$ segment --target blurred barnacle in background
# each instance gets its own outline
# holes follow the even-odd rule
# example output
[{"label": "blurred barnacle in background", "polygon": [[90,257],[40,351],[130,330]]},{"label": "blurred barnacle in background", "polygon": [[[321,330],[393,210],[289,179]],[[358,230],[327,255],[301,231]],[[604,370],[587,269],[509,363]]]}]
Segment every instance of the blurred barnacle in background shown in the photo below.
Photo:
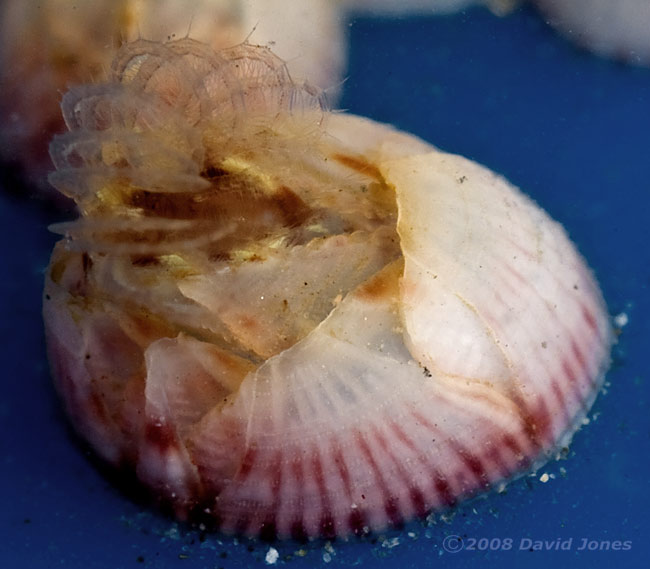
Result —
[{"label": "blurred barnacle in background", "polygon": [[650,66],[650,2],[643,0],[535,0],[547,22],[558,30],[569,40],[601,56],[615,59],[631,65]]}]

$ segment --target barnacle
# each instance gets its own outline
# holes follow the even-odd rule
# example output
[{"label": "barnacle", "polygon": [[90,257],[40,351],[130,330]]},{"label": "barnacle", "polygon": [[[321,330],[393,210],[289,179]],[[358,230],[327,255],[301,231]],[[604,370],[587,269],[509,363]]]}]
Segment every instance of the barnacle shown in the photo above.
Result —
[{"label": "barnacle", "polygon": [[598,287],[561,227],[506,181],[473,162],[441,152],[422,141],[366,119],[327,111],[318,91],[292,80],[283,62],[266,48],[245,44],[218,52],[189,38],[162,44],[141,40],[120,49],[107,83],[72,88],[61,105],[69,132],[55,138],[50,149],[57,169],[50,182],[77,202],[82,217],[54,228],[65,236],[54,250],[45,285],[44,316],[53,375],[76,429],[106,462],[132,470],[155,497],[171,505],[179,518],[210,517],[226,532],[304,537],[360,533],[446,506],[542,463],[570,439],[598,392],[608,360],[611,330]]}]

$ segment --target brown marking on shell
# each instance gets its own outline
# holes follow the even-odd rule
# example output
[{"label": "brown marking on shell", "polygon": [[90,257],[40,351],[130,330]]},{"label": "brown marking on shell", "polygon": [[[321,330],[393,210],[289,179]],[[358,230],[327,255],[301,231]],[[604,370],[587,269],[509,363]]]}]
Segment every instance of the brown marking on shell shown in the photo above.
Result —
[{"label": "brown marking on shell", "polygon": [[535,405],[526,405],[517,395],[512,398],[518,404],[524,425],[524,431],[531,444],[540,452],[547,449],[552,439],[552,419],[549,413],[548,407],[543,399],[539,398]]},{"label": "brown marking on shell", "polygon": [[372,178],[376,181],[381,183],[385,183],[384,178],[379,168],[374,164],[370,162],[365,158],[361,156],[353,156],[341,154],[333,154],[332,158],[347,167],[365,176]]},{"label": "brown marking on shell", "polygon": [[166,453],[173,449],[178,447],[177,437],[175,432],[166,422],[148,422],[145,427],[145,434],[144,436],[147,443],[155,448],[161,455]]},{"label": "brown marking on shell", "polygon": [[256,336],[260,334],[263,330],[261,326],[259,321],[253,316],[245,314],[239,314],[238,321],[239,327],[247,333]]},{"label": "brown marking on shell", "polygon": [[248,373],[254,370],[256,366],[248,360],[213,346],[206,355],[206,359],[203,363],[218,381],[220,386],[229,394],[235,392]]},{"label": "brown marking on shell", "polygon": [[143,267],[160,266],[160,260],[158,257],[151,255],[132,255],[131,260],[132,264],[137,267]]},{"label": "brown marking on shell", "polygon": [[361,156],[353,156],[341,154],[334,154],[332,158],[346,167],[351,169],[360,174],[373,180],[365,186],[364,192],[368,193],[369,201],[373,204],[376,213],[381,217],[395,217],[397,213],[396,193],[393,187],[387,183],[378,166]]},{"label": "brown marking on shell", "polygon": [[390,265],[362,284],[355,292],[355,296],[367,302],[381,302],[387,299],[396,299],[399,293],[399,287],[400,279],[403,269],[403,262],[400,260],[394,262]]},{"label": "brown marking on shell", "polygon": [[52,282],[60,286],[75,298],[79,299],[87,297],[89,292],[89,275],[86,269],[91,263],[90,258],[86,255],[65,251],[64,252],[63,247],[58,247],[58,254],[52,256],[52,261],[48,271],[48,275]]},{"label": "brown marking on shell", "polygon": [[160,317],[141,307],[135,306],[132,307],[124,306],[121,311],[123,313],[119,316],[123,329],[141,346],[146,347],[152,342],[161,338],[173,336],[177,333],[175,327]]}]

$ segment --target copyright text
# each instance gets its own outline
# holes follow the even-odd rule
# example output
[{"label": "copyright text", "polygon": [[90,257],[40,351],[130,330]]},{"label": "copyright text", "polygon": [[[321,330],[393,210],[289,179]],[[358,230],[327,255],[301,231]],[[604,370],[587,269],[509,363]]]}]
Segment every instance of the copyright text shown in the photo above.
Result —
[{"label": "copyright text", "polygon": [[443,549],[450,553],[456,553],[462,551],[628,551],[632,549],[632,540],[591,539],[586,537],[573,538],[537,539],[525,537],[516,539],[512,538],[463,537],[456,535],[448,535],[443,541]]}]

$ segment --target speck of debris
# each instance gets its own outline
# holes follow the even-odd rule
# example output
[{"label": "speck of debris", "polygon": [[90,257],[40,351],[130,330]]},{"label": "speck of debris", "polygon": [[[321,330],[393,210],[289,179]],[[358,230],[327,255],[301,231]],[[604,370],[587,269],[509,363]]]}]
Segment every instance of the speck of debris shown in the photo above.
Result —
[{"label": "speck of debris", "polygon": [[462,176],[458,179],[458,182],[462,184],[463,183],[467,180],[467,177],[464,175]]},{"label": "speck of debris", "polygon": [[144,556],[140,555],[135,560],[139,563],[144,563],[145,559]]},{"label": "speck of debris", "polygon": [[182,560],[187,559],[190,557],[189,554],[184,553],[180,553],[178,556],[178,558]]},{"label": "speck of debris", "polygon": [[427,377],[432,377],[432,375],[430,371],[429,371],[427,367],[424,367],[423,370],[424,376]]},{"label": "speck of debris", "polygon": [[265,562],[270,565],[276,563],[279,557],[279,555],[278,551],[274,547],[270,547],[267,552],[265,558]]},{"label": "speck of debris", "polygon": [[541,344],[542,348],[546,349],[547,347],[547,342],[545,341],[544,340]]},{"label": "speck of debris", "polygon": [[384,548],[391,549],[399,545],[400,541],[399,537],[394,537],[392,538],[388,538],[384,540],[380,545]]},{"label": "speck of debris", "polygon": [[629,320],[627,314],[623,312],[618,314],[614,317],[614,321],[615,325],[619,328],[622,328],[627,325]]}]

